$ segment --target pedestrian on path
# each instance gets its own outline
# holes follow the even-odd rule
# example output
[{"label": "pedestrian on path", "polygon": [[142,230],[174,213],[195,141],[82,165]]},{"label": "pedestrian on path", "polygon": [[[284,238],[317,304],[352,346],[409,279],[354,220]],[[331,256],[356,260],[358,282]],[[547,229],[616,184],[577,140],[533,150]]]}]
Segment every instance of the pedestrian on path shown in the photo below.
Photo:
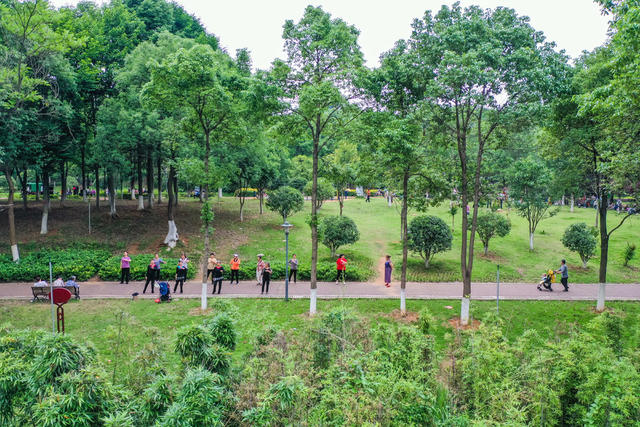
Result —
[{"label": "pedestrian on path", "polygon": [[564,292],[566,292],[569,290],[568,285],[568,270],[565,259],[562,259],[560,268],[555,272],[561,274],[561,282],[564,287]]},{"label": "pedestrian on path", "polygon": [[298,260],[297,259],[296,254],[292,254],[292,258],[289,261],[289,270],[290,268],[289,275],[289,281],[291,281],[291,277],[293,276],[294,280],[294,284],[295,282],[296,284],[297,280]]},{"label": "pedestrian on path", "polygon": [[216,265],[213,270],[212,275],[212,279],[213,289],[212,294],[216,294],[216,287],[218,290],[218,294],[220,294],[223,280],[224,270],[224,269],[219,261],[217,261]]},{"label": "pedestrian on path", "polygon": [[160,276],[161,264],[166,264],[166,262],[161,258],[160,258],[158,253],[156,253],[152,262],[153,262],[153,269],[155,273],[155,279],[156,281],[160,280]]},{"label": "pedestrian on path", "polygon": [[263,271],[266,265],[262,258],[263,258],[264,254],[258,254],[257,257],[258,259],[256,268],[256,272],[257,286],[263,285],[262,284],[262,279]]},{"label": "pedestrian on path", "polygon": [[[173,291],[175,294],[179,285],[180,287],[180,293],[183,294],[183,286],[187,276],[187,262],[184,262],[182,257],[177,264],[176,271],[176,280]],[[186,258],[183,253],[182,256]]]},{"label": "pedestrian on path", "polygon": [[266,263],[265,266],[262,271],[262,285],[261,294],[267,293],[268,294],[271,275],[272,275],[272,270],[270,266],[270,263]]},{"label": "pedestrian on path", "polygon": [[154,268],[155,264],[154,259],[152,259],[149,264],[147,269],[146,276],[146,280],[143,291],[143,295],[145,293],[148,285],[151,284],[151,293],[154,293],[154,288],[156,277],[156,272]]},{"label": "pedestrian on path", "polygon": [[239,258],[237,253],[233,255],[233,259],[230,261],[231,279],[230,284],[232,284],[235,277],[236,282],[236,286],[239,282],[239,274],[240,264],[241,262]]},{"label": "pedestrian on path", "polygon": [[345,284],[346,274],[346,267],[348,262],[344,254],[340,254],[336,262],[337,268],[336,285],[338,285],[340,280],[342,280],[342,284],[344,285]]},{"label": "pedestrian on path", "polygon": [[384,277],[385,285],[386,287],[390,287],[391,279],[392,275],[393,265],[391,261],[391,257],[390,255],[386,255],[385,268],[385,279]]},{"label": "pedestrian on path", "polygon": [[124,283],[128,284],[130,279],[130,267],[131,259],[129,256],[127,251],[125,251],[122,258],[121,259],[121,269],[120,284]]},{"label": "pedestrian on path", "polygon": [[212,278],[212,283],[213,281],[213,271],[216,265],[217,261],[215,254],[215,252],[211,252],[209,257],[207,261],[207,275],[206,279],[208,280],[208,279],[211,274]]}]

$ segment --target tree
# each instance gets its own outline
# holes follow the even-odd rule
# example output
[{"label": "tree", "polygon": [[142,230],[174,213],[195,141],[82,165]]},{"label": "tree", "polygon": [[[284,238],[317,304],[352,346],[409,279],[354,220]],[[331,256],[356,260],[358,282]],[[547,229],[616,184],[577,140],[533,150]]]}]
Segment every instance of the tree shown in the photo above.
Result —
[{"label": "tree", "polygon": [[449,228],[443,220],[435,216],[422,215],[415,218],[409,223],[408,234],[409,249],[420,254],[425,262],[425,267],[428,268],[430,261],[436,253],[447,251],[451,249],[453,237]]},{"label": "tree", "polygon": [[452,201],[450,205],[449,211],[448,211],[452,219],[452,231],[454,231],[455,225],[455,214],[456,216],[458,212],[458,208],[457,203],[456,203]]},{"label": "tree", "polygon": [[476,230],[484,246],[484,255],[488,255],[489,240],[495,236],[504,237],[510,232],[511,226],[509,219],[504,217],[504,216],[494,212],[486,212],[478,215],[477,222],[477,226]]},{"label": "tree", "polygon": [[595,230],[591,230],[585,223],[573,223],[565,231],[562,238],[562,242],[565,247],[570,250],[576,252],[580,255],[583,264],[583,268],[586,268],[588,260],[595,254],[596,242],[594,235]]},{"label": "tree", "polygon": [[510,193],[515,205],[518,214],[528,220],[529,240],[529,246],[530,250],[534,250],[534,233],[539,223],[543,220],[551,217],[558,213],[559,209],[555,208],[551,209],[550,195],[551,181],[552,183],[551,173],[541,160],[531,156],[517,161],[511,168],[509,173]]},{"label": "tree", "polygon": [[284,97],[289,101],[288,113],[292,115],[303,124],[310,134],[312,142],[311,211],[311,277],[310,314],[315,314],[317,294],[318,229],[318,170],[320,154],[325,145],[357,115],[358,111],[350,105],[346,96],[356,97],[350,89],[354,72],[362,67],[363,59],[357,41],[359,30],[339,19],[334,19],[319,7],[308,6],[299,22],[295,24],[291,19],[285,22],[283,35],[287,61],[274,61],[273,72],[274,78],[281,82]]},{"label": "tree", "polygon": [[330,182],[336,190],[340,215],[342,215],[344,204],[344,194],[348,187],[356,181],[357,167],[359,159],[357,148],[355,144],[343,141],[338,146],[333,153],[325,157],[324,162],[323,174]]},{"label": "tree", "polygon": [[294,188],[286,186],[283,186],[269,193],[269,196],[266,203],[266,207],[270,210],[276,212],[282,216],[284,223],[288,219],[286,218],[303,209],[304,203],[304,199],[300,191]]},{"label": "tree", "polygon": [[[324,201],[332,199],[336,193],[336,191],[334,187],[328,179],[324,178],[318,178],[316,182],[316,193],[315,204],[316,210],[320,209]],[[304,194],[308,196],[312,196],[313,194],[314,184],[312,180],[305,185]]]},{"label": "tree", "polygon": [[322,219],[319,226],[319,233],[322,243],[330,249],[332,258],[336,256],[336,252],[339,247],[357,242],[359,239],[359,232],[355,223],[352,219],[344,216],[330,216]]},{"label": "tree", "polygon": [[[422,19],[415,20],[409,44],[416,53],[416,64],[421,64],[422,70],[420,74],[427,88],[424,105],[432,119],[430,123],[452,142],[458,154],[459,187],[462,213],[461,270],[463,281],[461,312],[461,324],[468,324],[475,236],[482,178],[484,155],[498,132],[526,127],[539,116],[550,97],[564,81],[561,77],[566,73],[566,58],[554,51],[552,44],[546,43],[543,34],[532,29],[526,17],[519,17],[514,10],[500,7],[493,10],[472,6],[463,10],[458,2],[451,7],[445,6],[434,16],[428,11]],[[466,208],[471,203],[473,208],[470,219]]]}]

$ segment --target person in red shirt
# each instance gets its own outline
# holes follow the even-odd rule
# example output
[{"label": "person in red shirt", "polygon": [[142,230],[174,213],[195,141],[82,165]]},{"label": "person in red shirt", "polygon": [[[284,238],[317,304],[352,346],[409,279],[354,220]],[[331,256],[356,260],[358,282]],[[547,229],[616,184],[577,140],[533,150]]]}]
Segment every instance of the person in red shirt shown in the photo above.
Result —
[{"label": "person in red shirt", "polygon": [[344,255],[345,254],[340,254],[336,262],[337,268],[336,285],[340,283],[339,282],[341,279],[344,286],[345,282],[346,270],[347,260]]}]

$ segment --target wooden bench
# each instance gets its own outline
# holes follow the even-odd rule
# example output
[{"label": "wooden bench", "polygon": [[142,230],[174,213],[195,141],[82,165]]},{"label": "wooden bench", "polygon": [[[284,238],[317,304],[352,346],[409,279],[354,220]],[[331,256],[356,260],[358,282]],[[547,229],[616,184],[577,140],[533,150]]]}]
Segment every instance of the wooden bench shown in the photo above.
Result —
[{"label": "wooden bench", "polygon": [[[50,288],[49,286],[45,287],[35,286],[31,286],[33,297],[31,302],[40,301],[49,301]],[[73,296],[77,299],[80,299],[79,287],[71,286],[63,286],[59,288],[64,288],[70,291]]]}]

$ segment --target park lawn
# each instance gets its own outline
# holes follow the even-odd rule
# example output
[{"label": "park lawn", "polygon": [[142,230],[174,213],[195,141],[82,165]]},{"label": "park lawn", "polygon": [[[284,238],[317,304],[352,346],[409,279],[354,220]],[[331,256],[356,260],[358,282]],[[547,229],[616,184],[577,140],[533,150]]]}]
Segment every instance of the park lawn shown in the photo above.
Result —
[{"label": "park lawn", "polygon": [[[278,329],[295,330],[308,321],[308,299],[295,299],[287,303],[279,299],[210,299],[210,311],[204,315],[199,310],[199,300],[193,299],[174,300],[171,304],[156,304],[149,300],[107,300],[103,301],[87,300],[73,301],[65,306],[66,332],[81,341],[94,344],[101,361],[108,365],[115,363],[128,364],[143,347],[152,344],[165,351],[169,364],[177,368],[179,361],[173,349],[177,331],[184,326],[201,323],[204,318],[225,310],[234,319],[239,344],[232,356],[237,363],[252,349],[256,336],[270,326]],[[579,329],[596,316],[592,302],[540,301],[503,301],[500,305],[499,317],[504,320],[503,331],[508,340],[516,340],[525,330],[534,329],[545,339],[562,340],[573,330]],[[20,301],[2,301],[0,305],[0,328],[7,330],[32,328],[51,330],[51,307],[46,304],[33,304]],[[459,314],[460,300],[409,300],[407,306],[410,314],[427,309],[434,318],[432,330],[441,356],[454,338],[455,331],[448,322]],[[383,300],[346,299],[317,301],[320,314],[335,308],[346,308],[374,323],[403,321],[392,315],[399,306],[398,300]],[[640,318],[640,302],[609,302],[608,309],[623,315],[623,341],[626,346],[637,332],[637,325]],[[480,320],[496,312],[495,301],[472,301],[472,317]],[[116,355],[119,319],[122,312],[121,344]]]}]

